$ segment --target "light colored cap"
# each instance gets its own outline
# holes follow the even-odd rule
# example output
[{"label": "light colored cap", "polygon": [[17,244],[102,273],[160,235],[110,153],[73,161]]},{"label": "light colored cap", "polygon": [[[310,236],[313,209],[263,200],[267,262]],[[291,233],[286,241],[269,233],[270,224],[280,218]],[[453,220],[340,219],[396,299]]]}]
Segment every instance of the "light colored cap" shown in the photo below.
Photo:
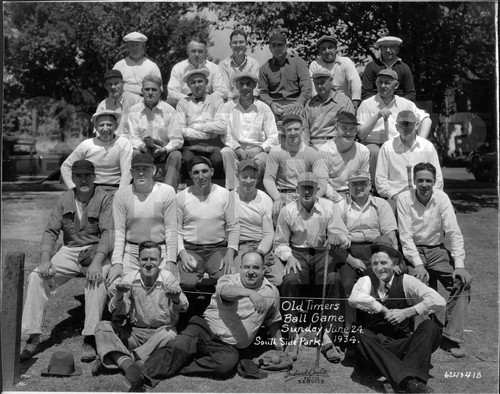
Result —
[{"label": "light colored cap", "polygon": [[337,47],[338,43],[338,42],[336,38],[332,36],[322,36],[316,43],[316,47],[319,47],[321,43],[326,41],[331,42],[333,42]]},{"label": "light colored cap", "polygon": [[312,77],[313,79],[321,77],[332,77],[332,75],[330,72],[330,71],[325,68],[321,68],[313,73]]},{"label": "light colored cap", "polygon": [[299,175],[297,182],[298,185],[309,185],[313,186],[318,184],[318,180],[317,176],[314,173],[310,172],[304,172]]},{"label": "light colored cap", "polygon": [[131,32],[123,37],[123,41],[125,42],[136,41],[145,43],[147,41],[147,37],[143,34],[138,32]]},{"label": "light colored cap", "polygon": [[209,70],[205,68],[199,68],[201,69],[196,69],[192,70],[185,74],[184,78],[183,76],[183,80],[186,84],[191,76],[200,74],[203,75],[208,79],[208,78],[210,74]]},{"label": "light colored cap", "polygon": [[91,119],[92,123],[96,123],[97,119],[101,116],[108,115],[112,116],[115,118],[116,122],[118,122],[120,118],[120,113],[110,110],[106,110],[98,112],[97,112],[93,115]]},{"label": "light colored cap", "polygon": [[412,111],[408,110],[403,110],[398,113],[396,121],[399,122],[404,122],[417,123],[417,119],[415,115]]},{"label": "light colored cap", "polygon": [[235,74],[233,78],[234,83],[237,83],[237,81],[243,78],[249,78],[253,80],[256,84],[259,82],[259,79],[257,75],[253,73],[246,71],[242,72],[240,72]]},{"label": "light colored cap", "polygon": [[383,69],[376,75],[381,76],[388,76],[393,78],[394,79],[398,80],[398,75],[395,70],[389,69]]},{"label": "light colored cap", "polygon": [[399,38],[394,36],[385,36],[387,37],[382,37],[377,40],[375,44],[375,47],[378,48],[383,45],[391,46],[392,45],[397,45],[397,46],[401,45],[403,41]]},{"label": "light colored cap", "polygon": [[238,167],[238,172],[244,171],[243,170],[246,168],[252,168],[256,171],[258,171],[258,166],[255,160],[251,159],[247,159],[239,162]]},{"label": "light colored cap", "polygon": [[348,182],[358,181],[363,180],[371,180],[370,174],[367,171],[360,169],[353,171],[348,175]]}]

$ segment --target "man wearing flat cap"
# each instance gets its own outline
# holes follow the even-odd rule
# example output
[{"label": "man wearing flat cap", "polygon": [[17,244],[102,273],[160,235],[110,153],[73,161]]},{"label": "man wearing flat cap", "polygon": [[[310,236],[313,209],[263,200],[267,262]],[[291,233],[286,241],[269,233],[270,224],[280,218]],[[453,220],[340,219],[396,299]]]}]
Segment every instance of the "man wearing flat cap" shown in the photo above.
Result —
[{"label": "man wearing flat cap", "polygon": [[319,148],[320,155],[325,161],[328,172],[328,183],[325,196],[335,202],[345,199],[349,193],[348,180],[348,175],[353,171],[358,170],[369,171],[369,160],[370,154],[368,148],[362,144],[355,141],[358,123],[355,116],[349,112],[339,112],[335,118],[337,134],[333,139],[328,141]]},{"label": "man wearing flat cap", "polygon": [[194,156],[199,156],[208,157],[214,168],[214,182],[224,187],[225,181],[223,159],[221,153],[226,137],[226,130],[221,128],[217,129],[214,124],[215,116],[221,112],[224,102],[220,96],[206,93],[210,74],[208,69],[203,68],[192,70],[186,73],[184,80],[190,88],[191,95],[181,99],[177,105],[176,110],[179,116],[179,122],[184,140],[184,144],[181,150],[182,156],[182,167],[183,177],[189,185],[190,181],[188,168],[188,164]]},{"label": "man wearing flat cap", "polygon": [[72,179],[72,173],[71,169],[74,163],[79,160],[89,160],[95,163],[95,185],[103,189],[112,194],[119,188],[129,185],[131,180],[130,169],[133,149],[130,141],[123,136],[117,136],[115,133],[120,117],[119,113],[109,110],[103,110],[94,114],[91,119],[97,133],[96,137],[87,139],[80,143],[70,155],[66,159],[61,166],[61,176],[68,189],[74,188],[75,184]]},{"label": "man wearing flat cap", "polygon": [[327,171],[326,165],[317,150],[303,143],[303,119],[298,114],[291,114],[283,116],[283,124],[285,139],[281,144],[274,147],[269,152],[266,163],[264,178],[264,185],[267,192],[273,200],[273,221],[277,219],[279,213],[284,206],[297,198],[297,180],[299,175],[304,172],[313,172],[318,178],[318,197],[324,195],[326,189]]},{"label": "man wearing flat cap", "polygon": [[327,69],[319,69],[313,73],[312,78],[317,94],[310,99],[306,104],[304,112],[305,121],[305,129],[304,142],[309,145],[317,149],[336,136],[337,133],[335,117],[340,112],[346,112],[355,113],[354,107],[350,99],[343,93],[334,89],[332,85],[332,76]]},{"label": "man wearing flat cap", "polygon": [[[323,69],[327,69],[332,77],[332,89],[343,92],[348,97],[352,100],[353,104],[356,110],[361,101],[361,80],[354,64],[352,60],[347,57],[338,55],[337,50],[338,40],[331,36],[322,36],[316,43],[319,57],[311,63],[309,67],[311,78],[315,72]],[[317,89],[313,85],[312,92],[313,97],[318,93]]]},{"label": "man wearing flat cap", "polygon": [[307,101],[311,96],[311,92],[312,86],[306,62],[296,55],[287,53],[287,41],[284,34],[278,32],[274,32],[270,34],[269,43],[269,48],[273,56],[259,69],[259,81],[260,97],[263,102],[270,106],[278,121],[286,114],[302,114],[304,106]]},{"label": "man wearing flat cap", "polygon": [[[357,281],[348,300],[350,305],[358,309],[358,324],[364,328],[356,333],[358,357],[367,370],[373,367],[387,379],[394,390],[410,393],[427,393],[433,391],[426,385],[430,375],[432,353],[439,347],[441,336],[438,325],[428,318],[429,314],[443,311],[446,302],[441,295],[412,276],[405,274],[396,274],[394,270],[403,257],[385,236],[381,236],[370,246],[366,249],[370,257],[373,273],[362,277]],[[414,330],[413,317],[424,319]]]},{"label": "man wearing flat cap", "polygon": [[152,61],[145,56],[146,44],[147,38],[144,34],[137,32],[132,32],[123,37],[124,42],[128,53],[128,56],[116,63],[113,69],[120,71],[123,77],[124,87],[123,86],[124,91],[130,92],[138,96],[142,96],[142,83],[145,76],[149,75],[153,75],[161,79],[162,77],[159,67]]},{"label": "man wearing flat cap", "polygon": [[360,141],[365,144],[370,151],[370,170],[372,177],[372,182],[375,183],[375,173],[377,165],[377,160],[380,148],[384,142],[399,135],[396,125],[396,118],[399,112],[403,110],[408,110],[414,113],[418,119],[417,127],[419,136],[425,139],[429,135],[432,123],[428,113],[416,107],[413,102],[394,93],[399,85],[397,73],[393,70],[387,69],[382,69],[378,74],[376,80],[377,94],[363,101],[357,111],[357,115],[360,125],[358,129],[358,136]]},{"label": "man wearing flat cap", "polygon": [[414,102],[416,97],[416,93],[413,80],[413,76],[409,66],[405,63],[397,56],[403,41],[399,37],[387,36],[378,39],[375,44],[376,48],[380,49],[380,58],[376,58],[367,64],[362,76],[362,92],[361,97],[363,101],[376,94],[377,90],[376,81],[378,73],[383,69],[387,69],[395,71],[397,75],[398,83],[397,95]]},{"label": "man wearing flat cap", "polygon": [[221,150],[226,178],[226,188],[233,190],[238,186],[237,169],[238,164],[241,160],[250,159],[255,160],[259,168],[258,177],[258,182],[262,183],[267,155],[271,148],[278,144],[278,132],[274,115],[268,105],[254,97],[254,91],[258,82],[258,76],[247,71],[234,75],[234,83],[239,93],[239,98],[229,101],[224,105],[221,111],[216,117],[219,131],[226,131],[225,147]]},{"label": "man wearing flat cap", "polygon": [[417,135],[417,117],[412,111],[404,110],[398,113],[396,120],[396,127],[400,135],[393,138],[383,144],[380,150],[377,163],[375,180],[377,190],[381,197],[388,199],[391,205],[395,206],[399,193],[413,188],[412,172],[413,166],[423,161],[431,163],[436,169],[436,179],[435,188],[443,190],[443,178],[436,149],[431,142]]},{"label": "man wearing flat cap", "polygon": [[134,149],[134,155],[139,153],[148,154],[154,157],[156,168],[155,180],[167,183],[176,190],[179,182],[181,166],[181,154],[179,150],[183,144],[183,139],[179,123],[179,116],[173,107],[161,99],[162,87],[162,79],[154,75],[147,75],[144,79],[142,85],[143,101],[133,106],[130,110],[127,123],[128,135]]},{"label": "man wearing flat cap", "polygon": [[[345,250],[350,246],[350,238],[341,217],[337,205],[328,200],[317,197],[318,185],[318,178],[311,172],[305,171],[298,176],[297,183],[298,199],[286,205],[281,211],[278,218],[274,242],[275,254],[284,264],[284,274],[280,293],[282,298],[318,297],[318,291],[326,279],[326,292],[323,296],[328,299],[337,298],[339,283],[335,284],[334,266],[345,258]],[[322,333],[322,351],[327,359],[332,362],[339,361],[340,353],[332,342],[331,326],[336,324],[331,316],[335,313],[334,305],[328,305],[325,309],[326,320],[329,322]],[[290,312],[291,320],[287,327],[289,334],[288,346],[286,350],[292,357],[296,359],[298,348],[299,319],[300,312],[294,307]],[[329,249],[329,257],[325,256]],[[334,303],[333,299],[327,303]],[[328,244],[332,247],[327,249]],[[327,272],[325,279],[325,268]]]},{"label": "man wearing flat cap", "polygon": [[[100,320],[106,301],[106,287],[104,283],[109,271],[109,256],[113,248],[112,197],[103,190],[94,188],[95,172],[93,163],[87,160],[77,160],[72,165],[72,181],[75,186],[61,195],[49,218],[48,224],[43,234],[41,245],[41,260],[39,266],[29,275],[22,320],[22,330],[30,336],[20,356],[22,362],[30,359],[37,351],[49,297],[57,288],[75,277],[82,275],[86,276],[85,289],[85,318],[82,334],[84,336],[81,361],[90,362],[96,358],[94,335],[95,327]],[[54,255],[54,248],[62,231],[63,235],[63,245]]]},{"label": "man wearing flat cap", "polygon": [[180,99],[187,97],[191,93],[188,85],[184,80],[185,75],[190,71],[197,69],[204,68],[209,71],[207,90],[207,94],[215,94],[224,100],[227,98],[227,89],[218,66],[214,63],[207,60],[207,46],[205,41],[198,37],[192,37],[187,46],[187,52],[188,58],[178,63],[173,66],[168,84],[168,98],[167,102],[175,108]]},{"label": "man wearing flat cap", "polygon": [[[247,36],[244,30],[237,28],[230,34],[230,46],[233,54],[220,62],[219,67],[223,78],[228,90],[228,101],[240,97],[234,81],[234,76],[239,73],[245,72],[249,72],[258,76],[260,66],[258,60],[246,55],[247,45]],[[255,88],[253,93],[255,97],[259,96],[259,92],[257,88]]]},{"label": "man wearing flat cap", "polygon": [[126,121],[130,108],[142,100],[141,97],[128,91],[124,91],[123,77],[120,71],[115,69],[107,71],[104,75],[104,86],[108,92],[109,96],[98,105],[96,112],[97,113],[104,111],[113,111],[121,115],[115,135],[121,135],[125,133],[126,127]]}]

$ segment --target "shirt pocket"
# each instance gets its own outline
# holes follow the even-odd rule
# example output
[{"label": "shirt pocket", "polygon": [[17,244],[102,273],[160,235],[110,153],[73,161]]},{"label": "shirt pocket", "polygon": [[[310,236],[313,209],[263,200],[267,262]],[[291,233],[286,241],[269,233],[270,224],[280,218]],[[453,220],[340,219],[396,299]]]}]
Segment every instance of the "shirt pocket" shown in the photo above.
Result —
[{"label": "shirt pocket", "polygon": [[87,216],[88,223],[87,228],[87,233],[90,234],[98,234],[100,233],[99,220],[99,214],[98,212],[90,211]]},{"label": "shirt pocket", "polygon": [[75,222],[75,213],[71,212],[68,212],[63,215],[62,223],[63,221],[63,232],[69,234],[73,234],[77,232]]}]

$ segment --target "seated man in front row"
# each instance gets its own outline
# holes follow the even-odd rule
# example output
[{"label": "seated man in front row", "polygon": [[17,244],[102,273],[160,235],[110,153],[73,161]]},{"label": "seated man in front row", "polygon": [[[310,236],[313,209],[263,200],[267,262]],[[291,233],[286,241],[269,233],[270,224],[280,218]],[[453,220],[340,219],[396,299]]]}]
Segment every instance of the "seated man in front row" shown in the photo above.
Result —
[{"label": "seated man in front row", "polygon": [[[459,346],[463,339],[463,328],[468,309],[469,294],[472,277],[464,268],[465,260],[464,240],[458,224],[452,203],[446,193],[438,189],[433,189],[437,175],[436,167],[429,163],[419,163],[414,168],[414,177],[415,191],[408,191],[401,193],[397,203],[398,225],[402,247],[408,261],[413,267],[413,273],[416,278],[436,289],[438,279],[450,293],[447,303],[443,340],[441,346],[455,357],[465,357],[465,350]],[[450,251],[444,247],[444,235],[450,240]]]},{"label": "seated man in front row", "polygon": [[[161,261],[161,246],[152,241],[146,241],[139,244],[139,271],[127,274],[116,286],[116,292],[109,302],[109,309],[113,316],[113,322],[102,320],[97,325],[95,334],[97,350],[100,358],[96,360],[92,372],[95,377],[101,372],[103,366],[113,368],[117,366],[125,374],[127,386],[134,381],[144,362],[151,354],[155,350],[164,346],[177,335],[176,326],[178,322],[179,313],[187,310],[188,302],[186,296],[182,293],[179,283],[173,274],[168,271],[159,269]],[[122,321],[124,317],[128,317],[127,323],[123,326]]]},{"label": "seated man in front row", "polygon": [[[336,297],[335,275],[333,269],[337,263],[345,261],[345,250],[350,246],[350,239],[337,207],[333,202],[322,198],[317,198],[318,180],[312,172],[305,172],[299,175],[297,187],[299,198],[284,207],[279,214],[274,244],[276,256],[285,264],[281,290],[281,296],[286,299],[287,297],[296,298],[304,297],[304,290],[315,293],[313,296],[317,297],[317,293],[312,288],[310,280],[313,280],[318,289],[324,281],[324,269],[328,270],[326,281],[326,298],[331,299]],[[328,322],[327,326],[323,334],[322,349],[328,361],[337,362],[342,361],[338,348],[334,346],[328,334],[331,330],[334,307],[325,308]],[[297,358],[298,346],[298,327],[293,321],[298,321],[300,316],[299,311],[294,307],[291,313],[292,321],[289,325],[289,345],[287,351],[293,359]],[[326,256],[326,249],[327,241],[332,247],[330,254],[331,258]],[[329,261],[328,267],[324,267],[326,257]]]},{"label": "seated man in front row", "polygon": [[[143,373],[153,386],[161,379],[168,378],[176,374],[210,377],[217,379],[227,379],[233,375],[239,359],[239,350],[244,349],[251,345],[258,331],[263,324],[269,328],[269,335],[274,339],[277,350],[282,350],[282,341],[280,327],[281,320],[278,289],[264,278],[264,259],[258,252],[249,251],[242,257],[242,273],[225,275],[220,278],[217,284],[216,294],[212,296],[211,302],[203,316],[193,316],[188,325],[176,338],[168,343],[166,347],[156,350],[145,363]],[[142,379],[138,379],[135,386],[139,388]]]},{"label": "seated man in front row", "polygon": [[[49,219],[47,227],[42,237],[40,265],[29,275],[26,298],[22,318],[22,329],[30,336],[20,356],[21,362],[30,359],[36,352],[42,330],[49,295],[58,287],[69,281],[73,277],[83,274],[87,279],[85,286],[85,319],[82,333],[84,337],[82,356],[82,361],[89,362],[95,360],[94,339],[94,330],[101,317],[106,301],[106,287],[102,280],[106,277],[109,270],[109,255],[113,247],[112,197],[103,190],[94,188],[95,175],[94,166],[89,160],[76,160],[72,166],[72,182],[76,186],[61,195]],[[61,231],[63,232],[63,245],[56,254],[52,255]]]},{"label": "seated man in front row", "polygon": [[439,347],[441,336],[439,326],[430,319],[423,320],[414,331],[410,319],[417,315],[425,317],[430,313],[442,310],[445,306],[445,300],[437,292],[410,275],[402,274],[395,274],[394,269],[404,257],[390,243],[380,240],[367,248],[370,254],[373,273],[358,280],[348,300],[350,305],[358,309],[358,323],[364,329],[356,333],[358,355],[367,365],[376,367],[381,374],[387,378],[393,389],[411,393],[424,393],[433,391],[426,384],[430,376],[429,371],[431,367],[431,355]]}]

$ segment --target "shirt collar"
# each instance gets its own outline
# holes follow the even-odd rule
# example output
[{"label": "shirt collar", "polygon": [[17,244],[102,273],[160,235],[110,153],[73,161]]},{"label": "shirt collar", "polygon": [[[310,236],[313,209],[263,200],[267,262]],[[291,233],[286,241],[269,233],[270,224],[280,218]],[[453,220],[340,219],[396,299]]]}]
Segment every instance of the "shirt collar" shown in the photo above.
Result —
[{"label": "shirt collar", "polygon": [[384,68],[388,69],[392,69],[392,67],[398,63],[402,63],[402,59],[399,57],[397,57],[395,61],[389,66],[386,66],[384,62],[382,61],[381,57],[377,58],[377,59],[380,65],[384,66]]},{"label": "shirt collar", "polygon": [[311,215],[313,212],[322,213],[322,208],[318,197],[316,197],[316,200],[310,212],[307,211],[301,204],[299,199],[296,200],[297,205],[299,213],[304,212],[309,215]]},{"label": "shirt collar", "polygon": [[317,94],[311,99],[311,103],[319,102],[322,104],[328,104],[330,101],[337,102],[336,97],[337,99],[338,92],[336,91],[332,88],[328,97],[326,101],[323,102],[320,97],[319,94]]},{"label": "shirt collar", "polygon": [[230,62],[233,67],[237,68],[241,68],[245,66],[247,62],[247,58],[246,54],[244,60],[241,64],[242,65],[238,65],[234,62],[234,58],[232,54],[230,57],[231,61]]},{"label": "shirt collar", "polygon": [[238,99],[236,102],[235,108],[243,112],[256,111],[258,111],[256,103],[256,99],[248,108],[248,109],[243,108],[238,97]]},{"label": "shirt collar", "polygon": [[[278,60],[273,57],[270,60],[270,65],[272,66],[276,64],[280,65],[282,64],[278,62]],[[290,65],[290,56],[287,52],[287,54],[283,63],[284,64],[288,62]]]},{"label": "shirt collar", "polygon": [[368,199],[365,205],[361,206],[355,202],[355,201],[351,199],[351,206],[357,207],[362,210],[367,206],[370,205],[376,206],[375,205],[374,199],[372,195],[369,195]]}]

